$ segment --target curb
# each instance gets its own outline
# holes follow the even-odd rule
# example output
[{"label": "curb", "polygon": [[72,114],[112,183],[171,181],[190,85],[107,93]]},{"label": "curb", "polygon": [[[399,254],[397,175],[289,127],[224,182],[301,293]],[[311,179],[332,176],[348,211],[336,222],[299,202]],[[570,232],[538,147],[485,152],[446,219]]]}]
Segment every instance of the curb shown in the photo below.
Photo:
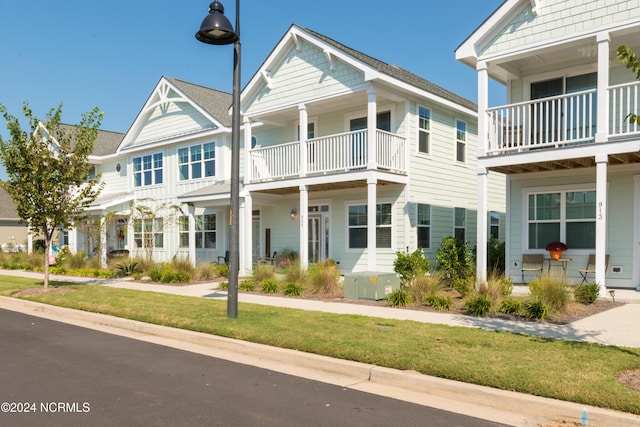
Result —
[{"label": "curb", "polygon": [[153,336],[204,347],[286,366],[310,370],[340,377],[346,387],[363,389],[363,384],[376,384],[436,397],[492,410],[514,414],[521,422],[517,425],[532,425],[531,421],[560,420],[580,423],[583,409],[587,409],[589,426],[640,425],[640,416],[596,407],[471,384],[424,375],[414,371],[404,371],[276,347],[175,328],[157,325],[96,313],[77,310],[9,297],[0,296],[0,308],[46,318],[50,315],[61,319],[51,319],[74,324],[83,327],[99,326],[114,328],[147,336]]}]

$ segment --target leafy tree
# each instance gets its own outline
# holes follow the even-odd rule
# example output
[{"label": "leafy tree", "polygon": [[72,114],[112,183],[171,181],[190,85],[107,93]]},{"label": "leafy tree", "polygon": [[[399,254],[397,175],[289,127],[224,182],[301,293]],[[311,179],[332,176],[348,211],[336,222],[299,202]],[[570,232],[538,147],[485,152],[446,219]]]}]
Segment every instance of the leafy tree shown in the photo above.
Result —
[{"label": "leafy tree", "polygon": [[167,202],[157,203],[152,199],[139,199],[139,203],[131,203],[132,218],[135,224],[138,220],[140,229],[136,232],[138,237],[135,238],[137,247],[142,247],[146,254],[147,260],[152,261],[153,250],[156,246],[156,235],[161,233],[163,234],[166,227],[176,224],[179,220],[179,216],[185,214],[181,206]]},{"label": "leafy tree", "polygon": [[103,115],[97,107],[83,115],[80,123],[74,126],[61,124],[62,105],[49,111],[44,121],[39,120],[25,102],[21,111],[28,122],[29,130],[23,130],[17,118],[9,114],[4,105],[0,105],[0,112],[4,117],[11,138],[5,140],[0,135],[0,158],[6,169],[8,179],[0,184],[11,196],[16,204],[21,221],[29,225],[32,231],[43,237],[45,244],[45,272],[44,287],[47,288],[49,283],[49,266],[48,261],[52,238],[57,228],[66,229],[83,218],[87,207],[94,201],[104,186],[98,184],[99,176],[89,177],[91,168],[87,160],[92,151]]},{"label": "leafy tree", "polygon": [[[621,63],[626,66],[627,69],[631,69],[632,72],[636,73],[636,79],[640,81],[640,61],[635,53],[632,49],[625,45],[620,45],[617,50],[617,56]],[[631,113],[626,117],[630,124],[635,124],[640,125],[640,115],[633,113]]]}]

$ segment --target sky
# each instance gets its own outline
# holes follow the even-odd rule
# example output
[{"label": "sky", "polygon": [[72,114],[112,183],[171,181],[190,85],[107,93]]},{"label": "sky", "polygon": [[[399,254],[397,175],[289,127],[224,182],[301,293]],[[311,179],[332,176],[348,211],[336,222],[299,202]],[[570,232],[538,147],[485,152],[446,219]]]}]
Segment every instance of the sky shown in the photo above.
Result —
[{"label": "sky", "polygon": [[[63,122],[74,124],[80,121],[81,114],[97,106],[105,113],[101,129],[120,132],[127,131],[159,80],[163,75],[228,92],[232,92],[233,47],[202,44],[195,39],[195,34],[208,13],[209,0],[113,0],[106,2],[82,0],[0,0],[0,101],[12,115],[22,117],[21,108],[24,101],[28,101],[36,116],[43,119],[49,109],[63,104]],[[370,56],[405,69],[473,101],[477,101],[477,79],[475,71],[455,60],[455,50],[504,0],[461,0],[453,2],[430,0],[352,0],[324,2],[297,0],[243,0],[240,8],[242,53],[241,84],[243,88],[293,23],[308,28]],[[222,0],[226,16],[235,24],[236,1]],[[7,137],[5,120],[0,118],[0,135]]]}]

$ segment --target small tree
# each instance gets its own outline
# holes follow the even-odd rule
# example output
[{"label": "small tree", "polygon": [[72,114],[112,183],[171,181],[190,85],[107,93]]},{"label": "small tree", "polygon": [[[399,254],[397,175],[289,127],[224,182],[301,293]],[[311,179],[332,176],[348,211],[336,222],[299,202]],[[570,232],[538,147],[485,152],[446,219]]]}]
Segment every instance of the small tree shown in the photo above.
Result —
[{"label": "small tree", "polygon": [[84,218],[85,209],[96,199],[103,187],[98,184],[99,175],[89,179],[91,167],[86,160],[92,152],[103,114],[96,108],[82,115],[81,124],[70,126],[61,124],[62,105],[50,110],[44,121],[39,121],[25,102],[22,109],[24,117],[29,121],[29,131],[23,131],[17,118],[9,114],[4,105],[0,105],[0,112],[4,117],[11,138],[5,141],[0,135],[0,158],[6,169],[8,179],[0,184],[10,194],[16,205],[21,221],[28,224],[32,231],[43,237],[45,244],[45,272],[44,287],[47,288],[49,283],[49,266],[48,259],[53,236],[57,228],[65,229]]}]

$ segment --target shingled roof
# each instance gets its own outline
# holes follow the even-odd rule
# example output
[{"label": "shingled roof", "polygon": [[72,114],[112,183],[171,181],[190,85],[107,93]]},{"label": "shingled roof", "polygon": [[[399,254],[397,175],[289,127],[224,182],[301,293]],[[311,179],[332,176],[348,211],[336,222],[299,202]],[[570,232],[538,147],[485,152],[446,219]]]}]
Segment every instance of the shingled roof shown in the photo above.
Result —
[{"label": "shingled roof", "polygon": [[[126,134],[122,133],[109,131],[99,129],[94,145],[92,155],[97,156],[102,156],[115,153],[118,147]],[[59,127],[63,128],[66,132],[72,131],[75,126],[61,123]]]},{"label": "shingled roof", "polygon": [[14,219],[12,220],[19,219],[16,206],[12,198],[9,194],[4,188],[0,187],[0,219]]},{"label": "shingled roof", "polygon": [[343,51],[351,56],[385,74],[396,79],[404,82],[467,108],[477,112],[477,104],[416,75],[395,65],[388,64],[342,44],[326,36],[304,27],[298,26],[300,28],[332,46]]},{"label": "shingled roof", "polygon": [[232,104],[232,95],[228,93],[187,82],[170,77],[164,76],[165,79],[174,85],[188,97],[196,103],[211,115],[221,122],[225,126],[231,126],[231,117],[229,110]]}]

